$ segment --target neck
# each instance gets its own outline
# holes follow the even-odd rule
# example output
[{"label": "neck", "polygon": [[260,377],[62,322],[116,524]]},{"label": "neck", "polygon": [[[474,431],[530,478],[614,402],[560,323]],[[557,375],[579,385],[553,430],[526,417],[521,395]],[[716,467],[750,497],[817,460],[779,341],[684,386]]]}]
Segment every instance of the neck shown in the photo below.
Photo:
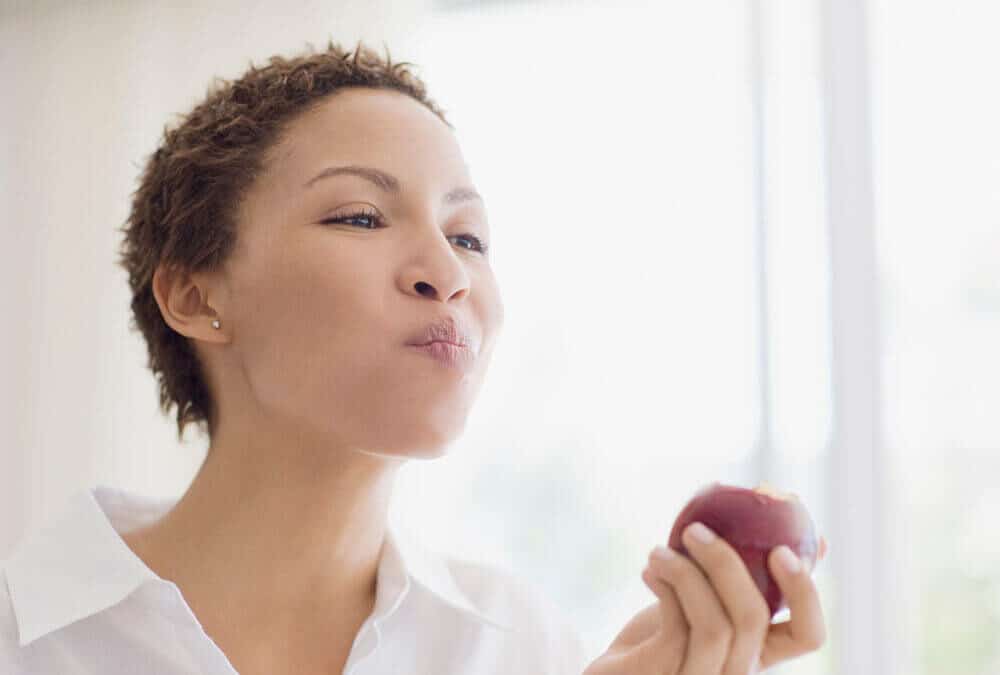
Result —
[{"label": "neck", "polygon": [[359,452],[308,452],[300,448],[264,448],[244,443],[226,444],[220,439],[185,494],[162,520],[122,538],[158,576],[175,582],[203,625],[238,616],[241,639],[271,641],[302,635],[303,627],[314,626],[316,639],[329,634],[331,623],[346,614],[367,617],[374,605],[377,570],[386,530],[391,489],[400,463]]}]

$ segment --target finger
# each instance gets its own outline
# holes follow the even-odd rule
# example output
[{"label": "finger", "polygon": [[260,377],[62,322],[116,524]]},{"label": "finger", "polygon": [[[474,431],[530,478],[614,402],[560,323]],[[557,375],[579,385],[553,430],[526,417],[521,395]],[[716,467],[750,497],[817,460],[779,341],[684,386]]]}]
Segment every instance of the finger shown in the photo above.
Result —
[{"label": "finger", "polygon": [[656,673],[676,673],[683,662],[687,647],[690,629],[684,616],[677,597],[672,587],[657,576],[650,564],[644,569],[642,577],[647,586],[658,596],[659,618],[659,627],[635,648],[629,652],[636,661],[633,667],[622,672],[644,672],[645,664],[656,663]]},{"label": "finger", "polygon": [[723,675],[744,675],[756,667],[765,637],[770,626],[771,614],[767,602],[758,588],[741,556],[724,540],[703,526],[702,538],[698,538],[699,522],[687,528],[682,535],[685,546],[706,574],[722,604],[733,630],[733,636],[725,666],[722,671]]},{"label": "finger", "polygon": [[679,675],[697,675],[720,672],[727,659],[733,630],[727,615],[711,584],[696,562],[669,548],[658,547],[656,551],[668,557],[651,556],[650,566],[673,588],[689,627],[687,652]]},{"label": "finger", "polygon": [[[783,595],[790,611],[789,621],[771,625],[761,656],[761,669],[765,669],[779,662],[819,649],[826,641],[826,628],[818,593],[806,567],[786,546],[780,546],[772,550],[768,559],[769,568]],[[798,568],[790,572],[782,563],[784,550]]]},{"label": "finger", "polygon": [[686,642],[689,626],[685,618],[676,594],[673,588],[662,579],[652,567],[653,558],[651,553],[650,564],[644,569],[642,577],[647,586],[658,598],[660,624],[659,629],[666,636],[682,636]]},{"label": "finger", "polygon": [[828,544],[824,536],[820,536],[819,554],[818,559],[821,560],[824,558],[828,550]]}]

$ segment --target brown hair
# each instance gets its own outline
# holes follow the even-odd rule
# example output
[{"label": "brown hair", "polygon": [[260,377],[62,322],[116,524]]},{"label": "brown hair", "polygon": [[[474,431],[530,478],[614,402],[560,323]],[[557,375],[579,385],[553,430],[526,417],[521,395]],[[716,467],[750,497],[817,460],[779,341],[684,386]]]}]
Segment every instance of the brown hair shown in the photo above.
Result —
[{"label": "brown hair", "polygon": [[171,131],[165,125],[163,142],[144,166],[125,226],[118,264],[127,270],[132,296],[133,329],[138,327],[148,345],[148,367],[158,376],[160,407],[167,414],[172,404],[177,406],[176,420],[179,440],[187,423],[195,422],[212,436],[216,423],[216,410],[190,339],[174,331],[164,320],[152,291],[152,277],[158,266],[190,272],[218,270],[233,250],[237,237],[236,216],[241,201],[259,174],[267,170],[267,153],[278,144],[296,118],[321,104],[324,97],[348,86],[399,90],[424,105],[451,127],[441,110],[427,97],[424,83],[404,67],[411,63],[392,63],[387,46],[385,60],[359,42],[353,54],[328,40],[327,49],[317,54],[310,43],[308,53],[289,59],[273,55],[264,68],[251,68],[234,82],[215,78],[206,95]]}]

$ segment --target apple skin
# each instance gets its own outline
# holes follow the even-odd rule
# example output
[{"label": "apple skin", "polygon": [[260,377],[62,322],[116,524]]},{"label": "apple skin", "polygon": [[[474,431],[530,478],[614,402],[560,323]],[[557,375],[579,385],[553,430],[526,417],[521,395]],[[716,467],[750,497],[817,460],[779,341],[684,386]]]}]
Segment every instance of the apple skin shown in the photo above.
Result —
[{"label": "apple skin", "polygon": [[795,495],[772,496],[754,489],[725,485],[715,482],[699,490],[682,510],[675,521],[667,544],[671,548],[692,559],[681,538],[683,530],[693,522],[701,522],[732,546],[741,557],[765,599],[773,617],[787,605],[767,566],[767,557],[772,549],[780,545],[786,545],[807,564],[809,571],[815,568],[818,544],[814,525],[808,512]]}]

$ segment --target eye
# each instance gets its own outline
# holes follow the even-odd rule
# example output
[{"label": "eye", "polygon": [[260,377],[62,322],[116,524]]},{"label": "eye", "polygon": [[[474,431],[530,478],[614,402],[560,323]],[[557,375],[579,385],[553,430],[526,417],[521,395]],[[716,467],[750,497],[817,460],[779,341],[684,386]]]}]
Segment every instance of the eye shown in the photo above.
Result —
[{"label": "eye", "polygon": [[[361,219],[366,219],[375,223],[382,224],[382,218],[375,211],[360,210],[353,213],[323,220],[320,224],[327,224],[340,223],[348,220]],[[378,229],[376,228],[364,228],[367,229]]]},{"label": "eye", "polygon": [[468,233],[463,235],[459,235],[459,238],[465,238],[471,240],[475,242],[478,248],[477,250],[485,256],[489,250],[489,246],[480,238],[478,236]]},{"label": "eye", "polygon": [[[379,227],[384,226],[384,220],[378,213],[362,209],[353,213],[326,219],[319,222],[322,224],[337,224],[352,220],[365,220],[372,224],[372,228],[366,225],[352,225],[366,229],[379,229]],[[481,238],[470,233],[466,233],[456,237],[471,240],[477,248],[470,248],[466,249],[480,252],[484,256],[489,252],[489,246]]]}]

